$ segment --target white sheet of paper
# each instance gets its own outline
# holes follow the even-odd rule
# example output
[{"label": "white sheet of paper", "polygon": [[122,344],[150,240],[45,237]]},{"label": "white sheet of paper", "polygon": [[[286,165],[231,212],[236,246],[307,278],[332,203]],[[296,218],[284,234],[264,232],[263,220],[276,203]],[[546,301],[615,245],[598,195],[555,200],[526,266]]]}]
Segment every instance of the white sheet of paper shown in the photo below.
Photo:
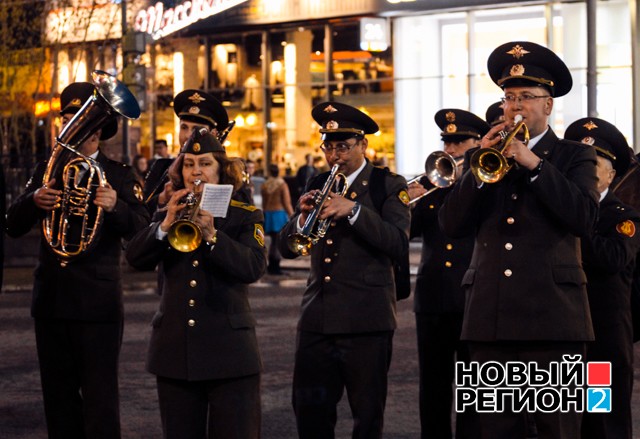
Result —
[{"label": "white sheet of paper", "polygon": [[209,212],[216,218],[220,217],[225,219],[233,190],[233,185],[225,185],[205,183],[201,199],[200,208]]}]

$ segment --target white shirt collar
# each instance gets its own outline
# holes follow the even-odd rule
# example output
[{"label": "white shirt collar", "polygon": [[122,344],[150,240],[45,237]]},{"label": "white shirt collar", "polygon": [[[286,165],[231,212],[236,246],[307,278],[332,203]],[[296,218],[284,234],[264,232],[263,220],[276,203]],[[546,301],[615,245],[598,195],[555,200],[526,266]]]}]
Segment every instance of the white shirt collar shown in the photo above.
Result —
[{"label": "white shirt collar", "polygon": [[600,200],[598,201],[602,202],[604,198],[605,198],[609,191],[609,190],[608,186],[603,192],[601,192],[600,196]]},{"label": "white shirt collar", "polygon": [[549,130],[549,129],[548,125],[547,127],[542,133],[535,137],[529,140],[528,144],[528,148],[531,150]]},{"label": "white shirt collar", "polygon": [[351,186],[355,180],[365,167],[367,163],[366,159],[365,159],[359,168],[356,170],[351,174],[347,176],[346,175],[348,185]]}]

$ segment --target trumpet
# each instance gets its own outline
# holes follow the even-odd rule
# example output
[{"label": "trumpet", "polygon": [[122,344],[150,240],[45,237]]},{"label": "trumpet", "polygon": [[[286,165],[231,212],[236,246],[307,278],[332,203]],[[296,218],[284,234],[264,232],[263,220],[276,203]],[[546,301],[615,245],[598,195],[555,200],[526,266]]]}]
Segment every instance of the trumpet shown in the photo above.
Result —
[{"label": "trumpet", "polygon": [[[339,165],[335,164],[332,168],[329,176],[320,192],[317,193],[314,199],[315,206],[308,216],[302,228],[301,232],[290,234],[287,239],[288,246],[291,251],[302,256],[306,256],[310,254],[311,248],[319,242],[325,235],[331,223],[331,218],[327,218],[323,220],[319,220],[319,215],[326,201],[329,197],[330,192],[337,192],[341,197],[345,195],[348,189],[348,185],[346,177],[343,173],[338,173]],[[342,181],[342,188],[338,193],[338,186]]]},{"label": "trumpet", "polygon": [[522,115],[518,114],[514,119],[515,127],[509,132],[504,131],[498,132],[502,139],[500,148],[485,148],[475,151],[471,157],[470,166],[472,172],[478,181],[486,183],[494,183],[500,181],[509,171],[513,166],[513,160],[508,160],[504,155],[505,150],[511,143],[517,134],[522,130],[524,138],[523,143],[528,144],[530,138],[529,131],[524,122]]},{"label": "trumpet", "polygon": [[421,195],[410,200],[408,204],[412,204],[436,190],[453,185],[457,179],[456,169],[463,163],[464,157],[455,159],[449,154],[443,151],[435,151],[428,156],[425,162],[425,173],[419,175],[411,179],[406,183],[409,185],[416,182],[426,176],[435,187],[431,188]]},{"label": "trumpet", "polygon": [[191,252],[195,250],[200,246],[202,239],[202,231],[199,225],[194,222],[200,208],[200,201],[202,194],[198,189],[202,180],[197,180],[193,182],[195,186],[194,191],[189,193],[184,200],[185,206],[176,220],[171,225],[167,237],[169,244],[176,250],[185,253]]}]

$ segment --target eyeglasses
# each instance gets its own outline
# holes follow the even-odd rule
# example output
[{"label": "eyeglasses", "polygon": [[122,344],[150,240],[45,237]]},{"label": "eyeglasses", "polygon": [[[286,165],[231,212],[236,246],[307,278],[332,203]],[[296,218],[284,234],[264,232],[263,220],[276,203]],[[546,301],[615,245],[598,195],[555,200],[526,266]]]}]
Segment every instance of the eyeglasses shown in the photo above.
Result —
[{"label": "eyeglasses", "polygon": [[345,154],[349,152],[352,148],[358,144],[357,140],[351,144],[344,142],[340,142],[333,145],[326,143],[321,144],[320,148],[323,152],[327,153],[331,152],[331,153],[335,152],[338,154]]},{"label": "eyeglasses", "polygon": [[552,96],[548,95],[539,95],[541,96],[530,94],[523,94],[518,96],[514,95],[507,95],[501,98],[502,103],[514,103],[517,101],[518,103],[525,102],[531,102],[537,99],[542,98],[548,98]]}]

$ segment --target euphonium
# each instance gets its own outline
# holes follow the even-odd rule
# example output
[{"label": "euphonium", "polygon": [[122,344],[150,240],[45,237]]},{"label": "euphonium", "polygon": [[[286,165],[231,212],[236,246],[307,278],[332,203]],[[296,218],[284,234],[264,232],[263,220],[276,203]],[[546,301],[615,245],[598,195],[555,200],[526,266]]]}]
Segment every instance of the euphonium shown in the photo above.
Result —
[{"label": "euphonium", "polygon": [[516,115],[514,122],[515,126],[511,131],[507,132],[502,131],[499,133],[502,138],[501,144],[499,148],[482,148],[475,151],[470,160],[470,167],[473,174],[479,181],[486,183],[494,183],[499,181],[506,175],[513,165],[513,161],[509,160],[504,156],[504,152],[519,132],[523,129],[524,135],[523,143],[527,144],[529,140],[529,131],[521,115]]},{"label": "euphonium", "polygon": [[[325,235],[331,223],[331,218],[320,220],[319,215],[327,199],[332,191],[342,196],[346,194],[348,187],[346,176],[338,171],[339,165],[335,164],[332,168],[328,178],[320,192],[317,193],[314,199],[315,206],[308,216],[300,232],[292,234],[288,236],[288,246],[291,251],[299,255],[304,256],[309,255],[311,248],[319,242]],[[342,189],[338,191],[338,184],[342,183]]]},{"label": "euphonium", "polygon": [[[57,179],[54,185],[62,191],[60,203],[44,217],[42,224],[43,237],[59,259],[69,260],[86,252],[97,242],[104,215],[103,209],[94,205],[95,190],[99,186],[106,187],[107,181],[104,171],[97,161],[80,153],[77,149],[92,135],[120,115],[132,120],[140,116],[140,108],[135,98],[125,85],[112,76],[102,71],[93,71],[92,78],[95,89],[94,94],[84,104],[61,131],[56,140],[56,145],[48,162],[43,178],[43,186],[53,178]],[[87,182],[81,185],[79,172],[86,168]]]},{"label": "euphonium", "polygon": [[177,218],[171,225],[167,236],[169,244],[176,250],[185,253],[192,252],[200,246],[202,239],[202,232],[200,226],[194,222],[199,210],[202,190],[198,190],[202,180],[196,180],[194,183],[195,186],[194,191],[189,193],[184,200],[185,206]]},{"label": "euphonium", "polygon": [[411,179],[407,182],[408,185],[419,181],[422,177],[426,176],[435,187],[431,188],[421,195],[414,198],[409,201],[410,205],[415,202],[426,196],[435,190],[448,187],[454,184],[458,176],[456,172],[457,168],[462,162],[464,158],[455,159],[449,154],[443,151],[435,151],[427,157],[425,164],[425,173],[417,176]]}]

